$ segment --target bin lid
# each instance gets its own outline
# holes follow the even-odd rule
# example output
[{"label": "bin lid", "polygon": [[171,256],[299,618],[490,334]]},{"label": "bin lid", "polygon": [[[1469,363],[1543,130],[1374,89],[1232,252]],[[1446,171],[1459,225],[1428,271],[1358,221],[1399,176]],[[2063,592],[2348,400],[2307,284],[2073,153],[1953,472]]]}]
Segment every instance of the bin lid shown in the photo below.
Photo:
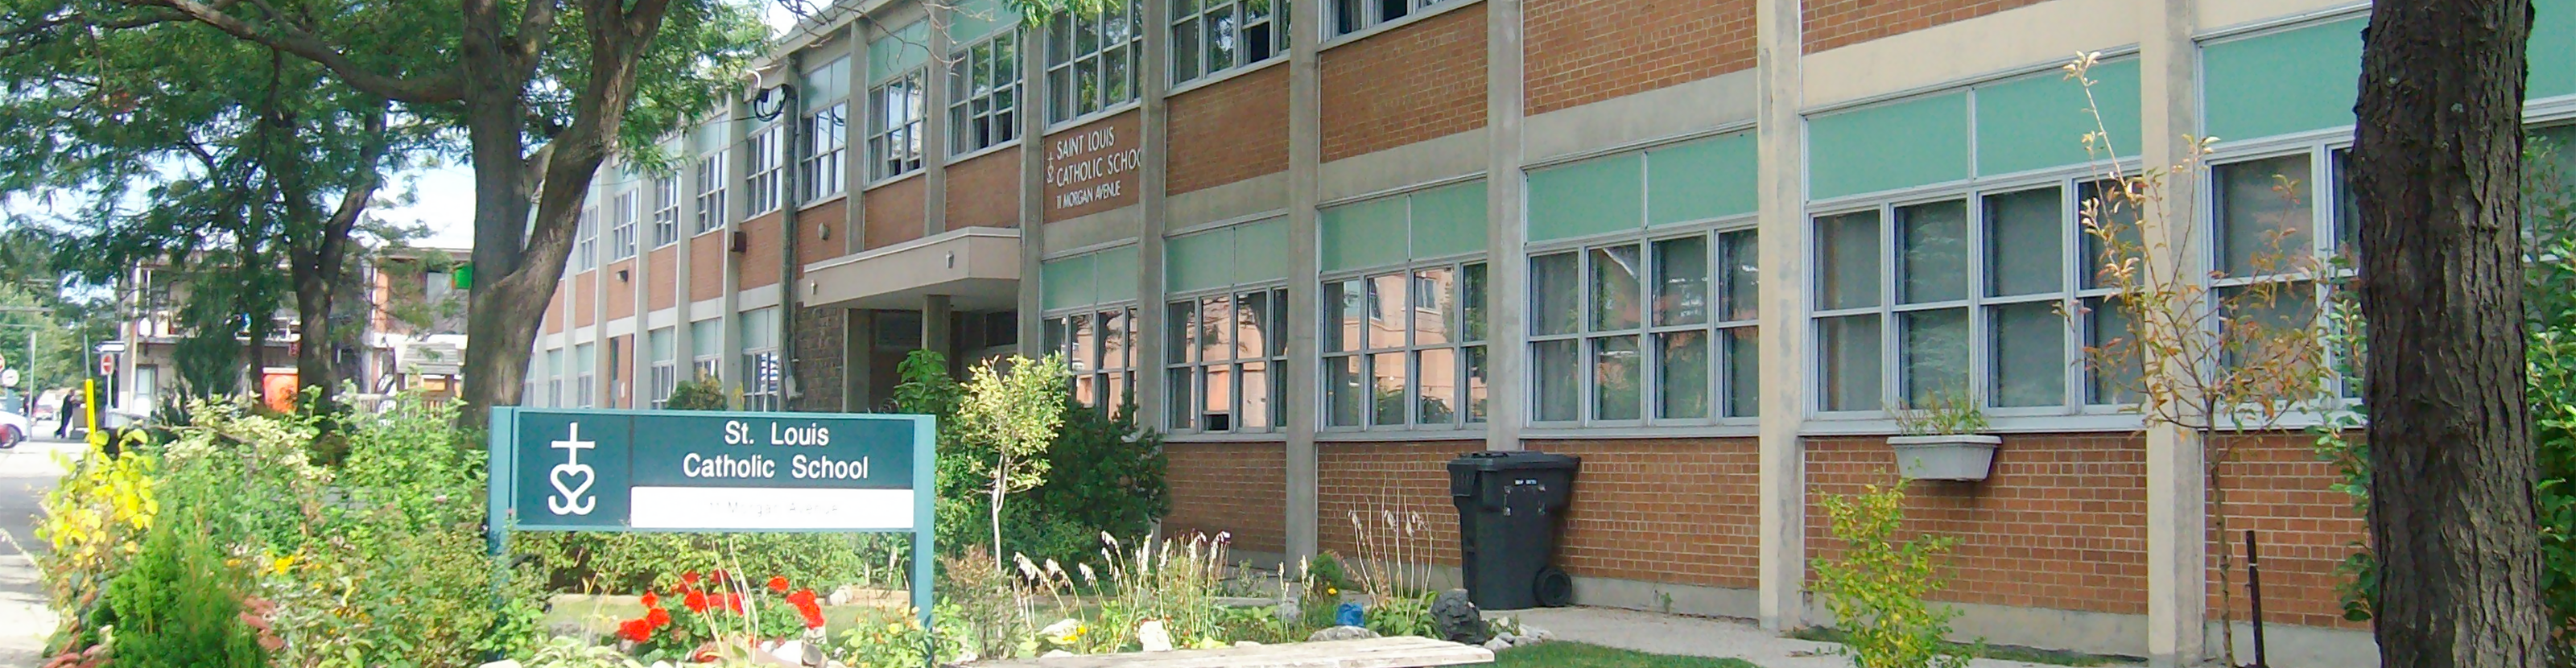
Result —
[{"label": "bin lid", "polygon": [[1453,470],[1500,471],[1550,470],[1562,469],[1570,470],[1579,468],[1580,458],[1568,455],[1530,451],[1483,451],[1465,454],[1447,464]]}]

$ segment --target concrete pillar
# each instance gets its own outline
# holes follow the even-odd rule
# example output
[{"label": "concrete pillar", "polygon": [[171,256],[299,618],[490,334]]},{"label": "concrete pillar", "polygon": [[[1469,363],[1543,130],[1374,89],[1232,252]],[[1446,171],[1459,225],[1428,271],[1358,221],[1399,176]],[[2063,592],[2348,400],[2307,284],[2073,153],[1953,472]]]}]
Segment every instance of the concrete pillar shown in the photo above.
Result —
[{"label": "concrete pillar", "polygon": [[1319,478],[1316,438],[1320,404],[1319,331],[1318,188],[1320,157],[1320,93],[1319,50],[1322,2],[1310,0],[1289,3],[1290,56],[1288,205],[1286,210],[1293,263],[1287,286],[1289,304],[1287,321],[1288,391],[1285,415],[1286,560],[1303,560],[1318,552]]},{"label": "concrete pillar", "polygon": [[1487,136],[1489,145],[1488,179],[1487,318],[1491,343],[1487,347],[1488,416],[1486,446],[1489,450],[1521,450],[1520,428],[1526,422],[1527,372],[1527,269],[1523,251],[1525,245],[1523,156],[1524,78],[1523,18],[1522,0],[1488,0]]},{"label": "concrete pillar", "polygon": [[802,315],[801,265],[797,260],[800,253],[800,211],[806,203],[803,198],[809,176],[803,170],[803,159],[810,143],[804,122],[805,93],[809,87],[805,77],[803,51],[789,53],[785,60],[784,90],[786,94],[780,112],[784,146],[781,154],[785,164],[780,171],[781,196],[778,280],[778,302],[774,327],[779,381],[776,410],[793,410],[799,406],[797,399],[803,394],[796,370],[798,355],[795,324]]},{"label": "concrete pillar", "polygon": [[924,239],[945,232],[945,167],[949,153],[948,107],[950,103],[949,66],[953,59],[950,31],[954,13],[949,2],[926,3],[929,14],[929,58],[926,63],[923,84],[926,88],[924,99],[924,138],[922,142],[924,172]]},{"label": "concrete pillar", "polygon": [[1045,100],[1050,99],[1044,69],[1045,29],[1022,25],[1017,56],[1022,81],[1015,118],[1019,125],[1020,146],[1016,150],[1020,163],[1018,218],[1021,237],[1020,280],[1016,297],[1017,350],[1032,359],[1053,351],[1045,350],[1043,327],[1043,292],[1042,271],[1046,248],[1044,200],[1046,156],[1044,150]]},{"label": "concrete pillar", "polygon": [[718,335],[720,341],[717,368],[727,371],[718,386],[727,397],[740,396],[744,380],[752,370],[740,367],[742,348],[740,326],[741,255],[731,251],[731,235],[741,229],[741,223],[748,213],[749,137],[757,122],[750,116],[750,105],[737,95],[728,100],[729,111],[724,144],[727,148],[725,183],[728,194],[723,228],[719,231],[718,252],[722,254],[724,271],[721,278]]},{"label": "concrete pillar", "polygon": [[[1165,327],[1165,232],[1168,225],[1166,198],[1169,109],[1165,95],[1169,88],[1169,0],[1137,0],[1141,3],[1138,29],[1143,31],[1138,68],[1139,113],[1138,174],[1140,221],[1138,232],[1136,359],[1138,379],[1136,390],[1140,412],[1151,421],[1167,414],[1169,392],[1165,386],[1165,363],[1173,351],[1165,350],[1163,334]],[[1124,0],[1111,0],[1113,8]]]},{"label": "concrete pillar", "polygon": [[[2197,665],[2205,653],[2206,613],[2206,522],[2204,454],[2200,441],[2190,432],[2167,425],[2151,425],[2146,436],[2147,509],[2148,645],[2151,664],[2160,668]],[[2194,0],[2164,0],[2139,4],[2141,95],[2140,154],[2147,169],[2166,168],[2194,158],[2197,147],[2184,136],[2199,134]],[[2146,247],[2171,249],[2171,253],[2149,258],[2150,271],[2167,277],[2202,271],[2191,231],[2199,212],[2196,171],[2165,180],[2164,216],[2146,215],[2140,228]],[[2151,359],[2145,368],[2157,373],[2188,372]]]},{"label": "concrete pillar", "polygon": [[683,139],[680,163],[677,168],[678,195],[681,199],[678,222],[680,242],[676,245],[673,276],[674,294],[674,362],[677,379],[681,381],[694,380],[694,339],[691,325],[693,312],[691,295],[693,247],[697,229],[695,220],[699,210],[697,181],[700,170],[700,127],[693,125],[688,127]]},{"label": "concrete pillar", "polygon": [[1804,514],[1803,445],[1799,432],[1813,396],[1810,331],[1804,295],[1808,284],[1807,223],[1804,216],[1803,75],[1802,0],[1763,0],[1757,7],[1758,154],[1759,304],[1759,376],[1762,388],[1758,465],[1758,612],[1763,628],[1780,632],[1804,626]]},{"label": "concrete pillar", "polygon": [[956,363],[951,324],[953,313],[950,295],[926,295],[923,299],[921,330],[921,348],[936,352]]},{"label": "concrete pillar", "polygon": [[866,25],[870,22],[863,19],[850,21],[846,38],[849,48],[849,65],[844,83],[848,104],[844,122],[844,157],[842,171],[845,193],[844,219],[840,227],[842,253],[847,254],[864,250],[865,208],[862,204],[862,189],[868,181],[865,139],[869,107],[867,77],[869,62]]}]

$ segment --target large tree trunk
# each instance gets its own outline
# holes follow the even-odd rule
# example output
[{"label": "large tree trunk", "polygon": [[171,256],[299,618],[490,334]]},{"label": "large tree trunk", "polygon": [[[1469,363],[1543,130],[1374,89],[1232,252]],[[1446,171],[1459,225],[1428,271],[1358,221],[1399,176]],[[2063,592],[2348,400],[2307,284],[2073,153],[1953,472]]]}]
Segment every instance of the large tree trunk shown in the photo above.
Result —
[{"label": "large tree trunk", "polygon": [[296,356],[299,389],[313,393],[313,403],[316,408],[327,408],[336,398],[336,385],[339,375],[335,362],[333,332],[329,322],[333,292],[329,279],[297,262],[293,270],[301,337]]},{"label": "large tree trunk", "polygon": [[2360,214],[2361,302],[2372,344],[2366,363],[2372,469],[2369,525],[2380,564],[2375,629],[2383,666],[2412,668],[2542,666],[2547,633],[2541,601],[2534,492],[2537,470],[2525,395],[2525,345],[2520,237],[2521,117],[2531,8],[2527,0],[2380,0],[2373,8],[2363,56],[2354,165]]}]

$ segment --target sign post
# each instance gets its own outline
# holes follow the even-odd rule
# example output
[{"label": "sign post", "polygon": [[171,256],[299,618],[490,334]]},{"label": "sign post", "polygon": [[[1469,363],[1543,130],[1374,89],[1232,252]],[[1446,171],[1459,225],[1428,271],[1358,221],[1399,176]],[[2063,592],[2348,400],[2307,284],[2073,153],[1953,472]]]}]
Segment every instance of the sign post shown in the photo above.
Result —
[{"label": "sign post", "polygon": [[716,532],[754,531],[911,533],[913,537],[912,599],[924,630],[931,629],[935,487],[935,417],[924,415],[678,411],[499,407],[491,408],[487,537],[496,563],[505,573],[508,531]]}]

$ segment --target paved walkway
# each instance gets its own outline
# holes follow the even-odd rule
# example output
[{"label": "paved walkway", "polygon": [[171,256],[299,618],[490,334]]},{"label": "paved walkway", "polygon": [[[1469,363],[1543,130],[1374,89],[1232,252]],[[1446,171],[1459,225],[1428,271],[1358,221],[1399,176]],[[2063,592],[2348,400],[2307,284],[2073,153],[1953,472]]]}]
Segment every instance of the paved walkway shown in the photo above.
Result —
[{"label": "paved walkway", "polygon": [[0,531],[6,534],[0,537],[0,667],[31,668],[40,665],[42,646],[56,627],[56,616],[46,607],[46,597],[27,553],[44,549],[31,531],[44,493],[50,490],[63,472],[53,461],[52,452],[75,455],[85,448],[80,443],[30,441],[12,449],[0,450]]},{"label": "paved walkway", "polygon": [[[1779,637],[1752,624],[1734,620],[1668,615],[1620,609],[1574,607],[1491,613],[1515,618],[1525,626],[1549,630],[1558,639],[1657,654],[1741,658],[1765,668],[1850,668],[1851,659],[1829,653],[1838,645]],[[2054,668],[2028,663],[1980,659],[1973,662],[1974,668]]]}]

